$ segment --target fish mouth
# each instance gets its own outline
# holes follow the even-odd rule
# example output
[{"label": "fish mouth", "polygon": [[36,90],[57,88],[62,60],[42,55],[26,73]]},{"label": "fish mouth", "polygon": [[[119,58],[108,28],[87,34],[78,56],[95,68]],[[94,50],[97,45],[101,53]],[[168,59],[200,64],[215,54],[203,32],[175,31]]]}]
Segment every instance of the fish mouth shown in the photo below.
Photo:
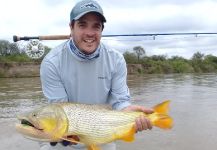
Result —
[{"label": "fish mouth", "polygon": [[32,124],[31,122],[26,119],[21,119],[21,124],[22,126],[31,127],[37,130],[42,131],[44,130],[42,129],[41,129]]},{"label": "fish mouth", "polygon": [[20,120],[20,123],[16,123],[16,126],[15,127],[17,132],[18,132],[24,135],[24,137],[28,138],[29,139],[39,141],[46,142],[50,142],[53,140],[50,137],[50,135],[45,133],[44,130],[37,127],[27,119],[22,119],[24,118],[18,120]]},{"label": "fish mouth", "polygon": [[20,122],[18,123],[16,123],[16,128],[19,132],[20,130],[23,131],[32,131],[39,132],[43,132],[43,129],[39,127],[40,126],[36,124],[32,121],[27,116],[23,115],[18,115],[17,118]]}]

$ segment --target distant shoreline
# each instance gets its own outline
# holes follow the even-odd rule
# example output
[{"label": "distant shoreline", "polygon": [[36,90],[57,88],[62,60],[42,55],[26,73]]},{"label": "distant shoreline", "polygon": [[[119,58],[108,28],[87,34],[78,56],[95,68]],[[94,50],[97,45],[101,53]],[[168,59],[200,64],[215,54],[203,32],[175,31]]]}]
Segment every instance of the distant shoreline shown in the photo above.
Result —
[{"label": "distant shoreline", "polygon": [[6,63],[0,63],[0,77],[5,78],[10,78],[15,77],[19,78],[26,77],[37,77],[39,76],[40,68],[40,63],[38,62],[8,62]]},{"label": "distant shoreline", "polygon": [[[5,63],[0,63],[0,78],[15,78],[32,77],[39,77],[40,75],[40,62],[9,62]],[[128,74],[137,74],[138,72],[138,70],[142,69],[142,65],[140,64],[128,64],[127,66],[128,70]]]}]

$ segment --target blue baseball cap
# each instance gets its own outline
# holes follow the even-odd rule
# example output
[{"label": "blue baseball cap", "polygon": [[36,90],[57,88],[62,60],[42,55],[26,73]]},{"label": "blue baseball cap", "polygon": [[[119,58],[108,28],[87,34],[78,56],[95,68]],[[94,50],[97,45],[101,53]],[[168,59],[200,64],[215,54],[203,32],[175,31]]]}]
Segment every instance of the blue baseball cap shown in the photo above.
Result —
[{"label": "blue baseball cap", "polygon": [[96,1],[92,0],[83,0],[79,2],[72,8],[70,15],[70,21],[72,21],[77,20],[83,16],[88,13],[93,12],[97,13],[102,18],[102,22],[106,22],[106,20],[103,14],[103,11],[101,7]]}]

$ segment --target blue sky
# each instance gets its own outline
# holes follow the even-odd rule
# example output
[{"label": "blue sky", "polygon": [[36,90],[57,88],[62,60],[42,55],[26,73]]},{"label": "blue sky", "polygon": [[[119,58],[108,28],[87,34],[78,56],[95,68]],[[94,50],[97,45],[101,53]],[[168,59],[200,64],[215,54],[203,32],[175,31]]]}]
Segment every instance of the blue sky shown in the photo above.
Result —
[{"label": "blue sky", "polygon": [[[136,0],[132,1],[124,0],[98,0],[104,10],[107,21],[103,34],[129,34],[152,33],[186,32],[217,32],[217,21],[216,17],[217,13],[217,0],[163,0]],[[11,0],[2,0],[0,7],[0,39],[5,39],[12,42],[12,35],[27,36],[50,35],[61,34],[69,34],[69,14],[71,9],[78,0],[30,0],[21,0],[17,1]],[[217,56],[217,48],[216,43],[217,39],[217,35],[208,35],[195,37],[194,35],[191,36],[158,36],[154,41],[152,37],[138,37],[122,38],[118,37],[112,38],[102,38],[103,42],[120,51],[132,50],[134,46],[142,46],[146,51],[147,55],[161,54],[162,55],[172,56],[177,55],[189,58],[197,51],[199,51],[205,54],[212,54]],[[51,47],[58,45],[61,41],[42,41],[42,43]]]}]

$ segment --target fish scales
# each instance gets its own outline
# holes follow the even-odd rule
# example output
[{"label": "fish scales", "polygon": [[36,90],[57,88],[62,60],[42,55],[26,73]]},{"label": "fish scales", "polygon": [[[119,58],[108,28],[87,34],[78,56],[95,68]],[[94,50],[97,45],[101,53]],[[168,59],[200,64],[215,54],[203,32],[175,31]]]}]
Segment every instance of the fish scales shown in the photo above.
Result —
[{"label": "fish scales", "polygon": [[68,133],[70,134],[74,134],[78,135],[82,138],[83,135],[89,135],[89,138],[91,142],[93,142],[98,143],[106,140],[110,141],[113,140],[113,136],[122,126],[123,128],[127,125],[134,123],[136,117],[144,113],[139,112],[131,113],[133,112],[128,113],[119,111],[114,111],[107,109],[104,108],[104,106],[99,106],[80,104],[73,104],[71,105],[63,105],[61,106],[64,110],[68,119],[69,123],[68,128]]}]

